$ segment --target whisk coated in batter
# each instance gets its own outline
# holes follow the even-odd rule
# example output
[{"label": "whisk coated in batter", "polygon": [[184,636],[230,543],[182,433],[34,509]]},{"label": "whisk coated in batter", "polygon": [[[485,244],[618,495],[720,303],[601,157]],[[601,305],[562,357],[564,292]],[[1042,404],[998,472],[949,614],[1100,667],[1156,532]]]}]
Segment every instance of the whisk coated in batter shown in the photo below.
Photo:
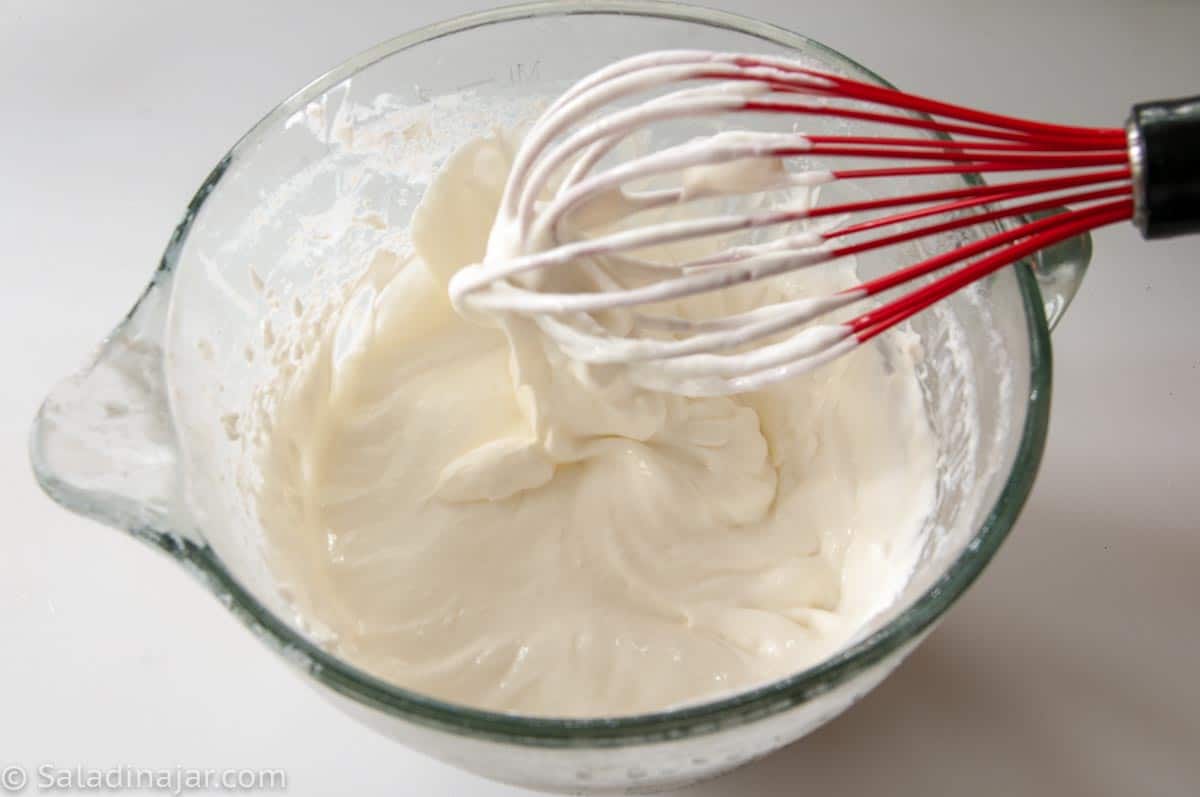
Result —
[{"label": "whisk coated in batter", "polygon": [[[462,311],[525,314],[571,358],[585,363],[624,364],[636,384],[689,395],[715,395],[747,391],[810,370],[859,346],[954,292],[1038,250],[1105,225],[1133,219],[1148,238],[1200,230],[1200,155],[1187,142],[1200,136],[1200,102],[1194,99],[1137,105],[1126,128],[1093,128],[1048,124],[974,110],[827,73],[784,58],[699,51],[666,51],[632,57],[595,72],[562,95],[531,128],[515,155],[485,261],[459,271],[449,284],[452,301]],[[976,231],[968,242],[831,296],[791,299],[697,321],[642,308],[780,275],[853,255],[965,230]],[[838,118],[880,125],[877,137],[723,130],[625,160],[614,157],[621,144],[657,125],[743,114]],[[767,209],[747,200],[764,192],[856,182],[887,184],[887,178],[917,180],[983,174],[1006,176],[1005,182],[891,194],[819,205],[806,200]],[[719,252],[688,260],[652,254],[683,241],[715,236],[731,242]],[[836,324],[822,318],[835,311],[926,278],[923,284]],[[662,210],[723,197],[741,203],[714,213],[662,218]],[[748,232],[777,230],[775,237],[746,242]],[[883,161],[865,167],[849,159]]]}]

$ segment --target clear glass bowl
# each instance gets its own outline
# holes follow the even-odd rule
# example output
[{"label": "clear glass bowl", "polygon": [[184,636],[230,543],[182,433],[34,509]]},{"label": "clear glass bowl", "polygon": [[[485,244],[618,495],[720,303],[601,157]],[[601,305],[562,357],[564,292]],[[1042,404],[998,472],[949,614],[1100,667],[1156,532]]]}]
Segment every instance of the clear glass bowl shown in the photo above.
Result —
[{"label": "clear glass bowl", "polygon": [[[612,719],[560,720],[502,715],[443,702],[385,683],[326,652],[297,622],[270,583],[252,511],[234,485],[246,475],[246,444],[239,418],[270,369],[266,357],[253,356],[268,323],[280,334],[292,323],[293,299],[336,291],[391,229],[403,227],[441,157],[495,121],[519,123],[574,79],[614,59],[650,49],[701,48],[787,54],[827,69],[881,83],[883,79],[819,43],[776,27],[723,13],[661,2],[549,2],[516,6],[444,22],[386,42],[322,76],[275,109],[233,146],[194,197],[145,293],[84,370],[61,383],[46,400],[33,429],[30,452],[39,482],[57,502],[160,547],[196,576],[253,632],[346,710],[377,729],[419,750],[488,777],[558,791],[658,790],[718,774],[793,741],[839,713],[881,681],[921,639],[985,566],[1011,527],[1031,487],[1045,441],[1050,395],[1049,327],[1072,297],[1091,253],[1086,237],[1066,243],[957,296],[914,322],[930,355],[921,377],[941,450],[939,502],[919,566],[905,592],[850,647],[816,667],[750,691],[661,713]],[[375,232],[338,222],[346,205],[384,220]],[[869,275],[895,266],[895,254],[861,263]],[[401,132],[385,140],[368,140],[376,122]],[[950,238],[931,248],[962,244]]]}]

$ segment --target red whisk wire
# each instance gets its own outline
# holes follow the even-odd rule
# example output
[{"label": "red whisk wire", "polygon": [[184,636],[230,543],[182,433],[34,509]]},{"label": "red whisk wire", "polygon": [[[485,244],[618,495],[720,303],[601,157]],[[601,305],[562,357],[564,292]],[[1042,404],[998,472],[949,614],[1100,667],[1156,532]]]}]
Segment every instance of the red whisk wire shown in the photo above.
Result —
[{"label": "red whisk wire", "polygon": [[[1030,195],[1130,179],[1129,168],[1118,169],[1026,181],[1017,181],[1001,184],[983,184],[954,189],[916,194],[902,195],[814,208],[809,213],[810,218],[831,216],[971,197],[986,197],[996,202],[999,196],[1010,194]],[[842,228],[841,233],[861,231],[879,225],[875,219],[852,227]]]},{"label": "red whisk wire", "polygon": [[765,61],[751,57],[742,57],[734,60],[742,67],[767,67],[781,71],[817,78],[832,84],[832,88],[813,87],[809,82],[798,86],[782,81],[765,81],[779,84],[782,90],[851,98],[940,117],[946,117],[978,125],[1019,132],[1033,136],[1100,141],[1105,140],[1121,143],[1125,142],[1125,131],[1118,128],[1096,128],[1051,124],[998,114],[936,100],[800,66]]},{"label": "red whisk wire", "polygon": [[[960,289],[1039,250],[1105,225],[1131,219],[1133,211],[1132,200],[1122,200],[1094,207],[1068,212],[1050,219],[1044,219],[980,241],[979,246],[992,239],[994,245],[1011,239],[1014,233],[1022,236],[1020,240],[959,270],[940,278],[921,288],[880,307],[864,313],[847,323],[860,343],[864,343]],[[918,264],[913,270],[922,268],[927,264]]]},{"label": "red whisk wire", "polygon": [[[972,242],[907,267],[868,281],[846,292],[861,292],[868,296],[876,295],[952,264],[993,249],[1000,245],[1018,240],[1032,233],[1061,225],[1069,216],[1065,213],[1032,221]],[[1049,209],[1059,204],[1054,200],[1036,204],[1047,206],[1039,209]],[[902,233],[904,240],[911,240],[917,236]],[[879,245],[885,245],[900,242],[896,240],[889,240]],[[1095,211],[1094,207],[1087,210]]]},{"label": "red whisk wire", "polygon": [[[835,170],[831,173],[838,179],[861,179],[885,177],[910,177],[1026,171],[1044,169],[1058,169],[1077,168],[1072,166],[1049,166],[1042,164],[1004,164],[988,162],[976,162],[954,164],[942,166],[892,167]],[[1127,157],[1120,162],[1127,162]]]},{"label": "red whisk wire", "polygon": [[814,144],[809,150],[796,150],[795,155],[807,154],[885,159],[894,160],[930,160],[946,162],[965,162],[979,164],[1011,165],[1016,168],[1029,169],[1053,169],[1128,164],[1128,152],[1061,154],[1024,153],[1020,154],[965,151],[932,152],[927,150],[882,147],[844,146]]},{"label": "red whisk wire", "polygon": [[1124,137],[1119,140],[1105,131],[1106,135],[1092,140],[1046,135],[1034,136],[1019,132],[959,124],[942,120],[832,106],[820,107],[799,106],[779,101],[761,100],[748,100],[742,105],[743,110],[774,113],[784,113],[797,116],[809,115],[824,116],[885,124],[946,134],[1021,143],[1037,144],[1044,147],[1073,150],[1093,148],[1109,149],[1125,146]]},{"label": "red whisk wire", "polygon": [[1062,150],[1107,150],[1125,152],[1126,146],[1099,143],[1082,146],[1075,144],[1046,144],[1029,140],[1021,142],[1009,141],[962,141],[954,139],[930,139],[877,136],[849,136],[805,135],[813,144],[860,144],[874,146],[884,145],[911,148],[951,150],[971,149],[1004,152],[1032,152]]},{"label": "red whisk wire", "polygon": [[[894,244],[999,220],[1096,200],[1131,195],[1131,189],[1128,185],[1042,199],[1037,201],[964,216],[936,224],[897,233],[881,238],[842,247],[835,250],[835,256],[847,256]],[[1012,196],[987,197],[945,204],[875,220],[877,226],[889,226],[925,217],[978,207],[992,201],[1002,201],[1029,195],[1016,194]],[[865,224],[858,227],[834,231],[824,236],[828,239],[869,229]]]}]

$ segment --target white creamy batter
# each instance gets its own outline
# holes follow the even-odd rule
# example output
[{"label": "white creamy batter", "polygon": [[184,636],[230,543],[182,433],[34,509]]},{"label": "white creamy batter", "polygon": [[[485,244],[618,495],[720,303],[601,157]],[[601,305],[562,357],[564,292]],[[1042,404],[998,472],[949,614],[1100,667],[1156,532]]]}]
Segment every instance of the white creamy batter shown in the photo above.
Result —
[{"label": "white creamy batter", "polygon": [[[465,320],[450,306],[445,285],[454,271],[483,257],[511,156],[511,145],[497,137],[468,144],[445,166],[416,214],[409,247],[377,251],[346,304],[337,310],[298,370],[271,387],[273,415],[256,502],[278,577],[302,616],[326,631],[333,652],[381,678],[446,700],[516,713],[562,716],[611,716],[655,710],[763,683],[818,662],[843,646],[902,589],[921,546],[923,525],[935,498],[936,450],[915,372],[920,347],[900,332],[808,375],[747,396],[695,399],[637,389],[617,370],[570,364],[527,320],[507,319],[501,329]],[[789,296],[825,294],[854,284],[853,264],[842,263],[681,306],[679,313],[702,312],[703,302],[752,303]]]}]

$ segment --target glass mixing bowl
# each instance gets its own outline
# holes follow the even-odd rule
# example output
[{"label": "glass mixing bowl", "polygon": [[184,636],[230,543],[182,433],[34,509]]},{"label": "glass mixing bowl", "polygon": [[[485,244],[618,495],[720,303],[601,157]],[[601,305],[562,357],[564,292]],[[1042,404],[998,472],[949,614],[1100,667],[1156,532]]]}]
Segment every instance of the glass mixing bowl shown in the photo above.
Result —
[{"label": "glass mixing bowl", "polygon": [[[350,713],[409,746],[485,776],[532,787],[559,791],[657,790],[718,774],[797,739],[846,709],[896,667],[986,565],[1014,522],[1034,479],[1047,431],[1051,366],[1048,331],[1074,293],[1090,252],[1087,238],[1071,241],[958,295],[914,322],[929,355],[920,376],[940,445],[939,498],[920,562],[905,592],[844,651],[814,668],[742,693],[649,715],[574,720],[503,715],[436,700],[379,680],[330,654],[295,618],[271,584],[253,511],[236,485],[248,479],[245,410],[273,366],[262,341],[311,320],[296,299],[335,294],[372,249],[405,224],[433,171],[454,147],[492,125],[524,122],[568,83],[611,60],[654,48],[702,48],[788,54],[826,69],[881,83],[883,79],[819,43],[776,27],[720,12],[650,2],[549,2],[510,7],[446,22],[388,41],[324,75],[273,110],[232,148],[193,198],[143,296],[82,372],[64,381],[49,396],[34,423],[31,448],[34,470],[45,490],[64,506],[129,532],[174,556],[262,640]],[[868,275],[896,266],[894,255],[861,263]]]}]

